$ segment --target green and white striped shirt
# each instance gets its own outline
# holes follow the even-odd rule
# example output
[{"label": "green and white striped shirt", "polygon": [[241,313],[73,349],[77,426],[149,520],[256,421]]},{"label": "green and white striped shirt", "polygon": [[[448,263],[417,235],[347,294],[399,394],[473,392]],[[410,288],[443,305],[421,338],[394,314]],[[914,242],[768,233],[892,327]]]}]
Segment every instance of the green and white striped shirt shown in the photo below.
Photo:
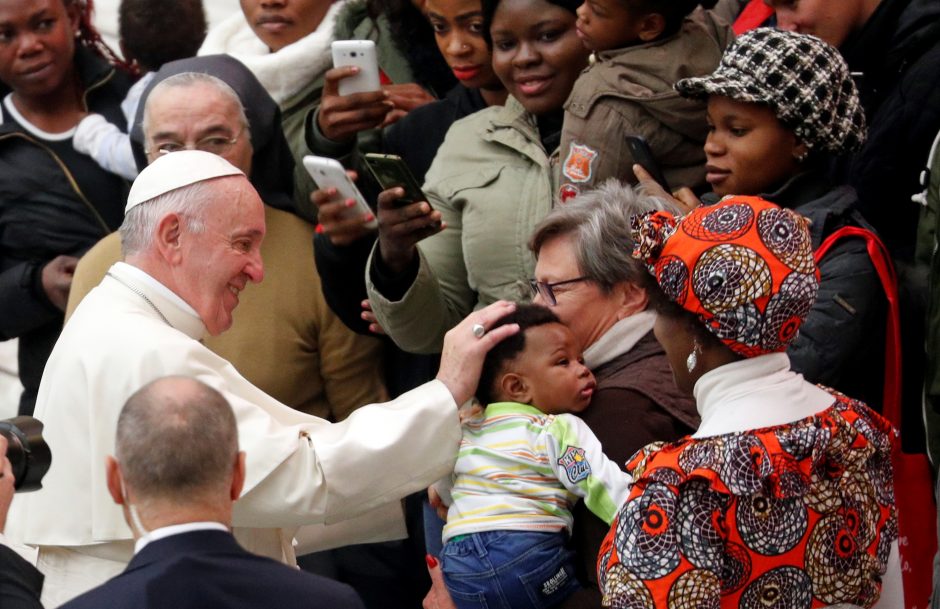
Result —
[{"label": "green and white striped shirt", "polygon": [[529,405],[504,402],[489,405],[482,414],[465,422],[451,489],[438,487],[446,501],[448,490],[451,500],[443,536],[445,542],[454,536],[493,530],[553,531],[572,528],[571,506],[580,498],[584,498],[588,509],[609,524],[630,491],[631,477],[603,454],[600,441],[581,419],[571,414],[548,415]]}]

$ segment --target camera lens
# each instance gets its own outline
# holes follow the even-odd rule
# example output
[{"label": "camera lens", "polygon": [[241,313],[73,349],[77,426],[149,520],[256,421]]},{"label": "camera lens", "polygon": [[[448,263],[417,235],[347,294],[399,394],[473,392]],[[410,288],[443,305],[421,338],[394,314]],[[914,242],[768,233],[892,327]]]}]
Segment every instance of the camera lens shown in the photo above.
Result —
[{"label": "camera lens", "polygon": [[41,481],[51,464],[51,453],[48,446],[42,436],[43,424],[36,418],[25,416],[20,416],[14,418],[0,421],[0,434],[6,438],[8,443],[7,456],[11,463],[13,474],[15,478],[15,490],[25,492],[42,489]]},{"label": "camera lens", "polygon": [[352,57],[357,57],[357,52],[354,51],[350,53],[351,58]]}]

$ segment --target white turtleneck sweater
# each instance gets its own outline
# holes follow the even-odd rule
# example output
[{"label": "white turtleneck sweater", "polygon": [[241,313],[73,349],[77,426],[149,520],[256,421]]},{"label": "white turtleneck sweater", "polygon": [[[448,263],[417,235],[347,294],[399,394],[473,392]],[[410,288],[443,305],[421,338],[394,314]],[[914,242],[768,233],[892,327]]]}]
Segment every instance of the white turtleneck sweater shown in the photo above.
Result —
[{"label": "white turtleneck sweater", "polygon": [[721,366],[702,375],[695,384],[693,392],[702,423],[692,437],[699,438],[772,426],[793,422],[813,415],[831,406],[834,401],[832,395],[808,382],[801,375],[790,370],[789,357],[784,353],[774,353],[741,360]]}]

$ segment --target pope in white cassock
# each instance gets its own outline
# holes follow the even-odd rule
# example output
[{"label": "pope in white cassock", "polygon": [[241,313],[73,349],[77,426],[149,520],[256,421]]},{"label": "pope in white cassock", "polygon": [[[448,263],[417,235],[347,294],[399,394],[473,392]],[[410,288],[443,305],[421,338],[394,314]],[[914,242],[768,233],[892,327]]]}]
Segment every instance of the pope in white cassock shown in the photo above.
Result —
[{"label": "pope in white cassock", "polygon": [[[295,560],[291,542],[297,526],[342,521],[367,512],[389,514],[382,507],[430,484],[452,469],[460,436],[457,406],[472,396],[485,351],[516,328],[507,325],[476,339],[473,325],[488,327],[512,307],[499,302],[470,315],[447,337],[438,378],[390,402],[362,407],[342,423],[332,423],[291,409],[253,387],[228,363],[198,342],[207,333],[215,335],[229,328],[241,289],[264,278],[259,248],[265,232],[263,204],[244,174],[219,156],[195,150],[166,154],[144,169],[131,188],[121,232],[123,258],[76,309],[49,358],[39,391],[35,415],[46,424],[44,434],[54,455],[41,491],[16,496],[6,531],[12,538],[38,548],[38,566],[46,577],[42,601],[51,609],[121,572],[133,554],[132,534],[107,491],[104,461],[113,452],[117,416],[128,397],[143,385],[167,374],[192,376],[220,391],[231,404],[238,422],[240,447],[248,453],[247,474],[243,495],[235,505],[233,525],[236,536],[247,549],[287,562]],[[126,499],[137,510],[147,510],[130,495]],[[363,542],[350,527],[348,543]]]}]

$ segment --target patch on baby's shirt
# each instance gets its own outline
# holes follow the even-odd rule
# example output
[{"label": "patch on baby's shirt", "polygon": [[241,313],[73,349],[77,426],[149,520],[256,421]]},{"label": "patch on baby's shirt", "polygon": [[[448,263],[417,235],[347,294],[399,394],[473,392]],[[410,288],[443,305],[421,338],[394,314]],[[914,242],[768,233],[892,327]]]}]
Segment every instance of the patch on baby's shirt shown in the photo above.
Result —
[{"label": "patch on baby's shirt", "polygon": [[592,166],[594,159],[599,155],[597,151],[585,145],[571,143],[568,154],[564,162],[562,173],[569,180],[577,183],[590,181],[592,177]]},{"label": "patch on baby's shirt", "polygon": [[557,463],[565,468],[569,480],[573,483],[577,483],[587,478],[591,473],[591,467],[586,457],[584,448],[569,446],[563,455],[558,459]]}]

